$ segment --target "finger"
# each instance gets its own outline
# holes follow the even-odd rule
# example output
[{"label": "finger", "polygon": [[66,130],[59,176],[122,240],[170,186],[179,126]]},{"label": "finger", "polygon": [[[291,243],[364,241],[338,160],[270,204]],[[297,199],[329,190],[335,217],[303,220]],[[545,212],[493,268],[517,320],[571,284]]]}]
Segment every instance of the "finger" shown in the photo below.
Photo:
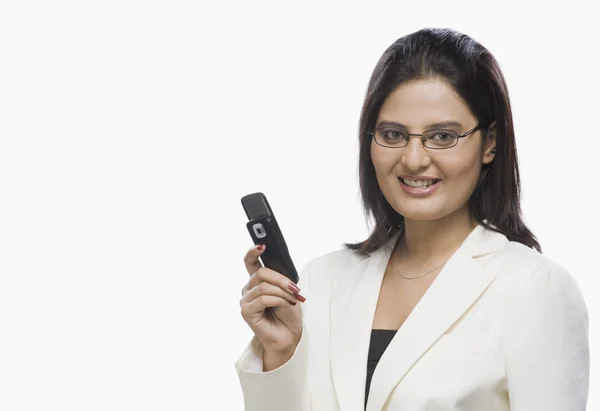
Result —
[{"label": "finger", "polygon": [[246,286],[246,290],[250,290],[254,287],[262,282],[266,282],[277,286],[286,292],[290,291],[295,294],[301,292],[297,285],[284,275],[267,267],[261,267],[251,276]]},{"label": "finger", "polygon": [[243,306],[242,310],[241,310],[243,318],[247,320],[253,316],[262,313],[267,307],[291,307],[290,302],[283,298],[276,296],[266,295],[262,295]]},{"label": "finger", "polygon": [[263,295],[277,296],[285,299],[294,305],[298,301],[294,295],[291,290],[283,290],[278,286],[271,284],[267,282],[262,282],[257,285],[244,294],[243,298],[241,299],[240,304],[242,306],[250,302]]},{"label": "finger", "polygon": [[[267,246],[261,245],[257,245],[259,246],[254,246],[248,250],[244,257],[244,261],[248,274],[252,275],[253,274],[263,266],[258,258],[263,254]],[[262,246],[262,249],[257,248]]]}]

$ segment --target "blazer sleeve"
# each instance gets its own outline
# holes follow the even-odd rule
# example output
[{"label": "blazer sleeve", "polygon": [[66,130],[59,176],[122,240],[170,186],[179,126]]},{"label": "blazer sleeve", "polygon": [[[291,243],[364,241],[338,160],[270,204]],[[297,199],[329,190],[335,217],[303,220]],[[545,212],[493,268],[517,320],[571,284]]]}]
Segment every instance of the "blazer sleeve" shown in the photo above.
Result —
[{"label": "blazer sleeve", "polygon": [[507,385],[511,411],[585,411],[588,396],[590,359],[588,331],[589,327],[588,312],[579,287],[573,277],[561,267],[553,263],[540,266],[531,275],[517,294],[515,301],[507,301],[513,308],[508,327],[506,361]]},{"label": "blazer sleeve", "polygon": [[[303,323],[301,339],[293,355],[288,362],[274,370],[263,372],[263,363],[262,359],[263,347],[257,339],[253,338],[235,364],[243,393],[246,411],[311,411],[310,396],[307,381],[307,374],[309,339],[306,328]],[[310,278],[308,262],[299,274],[299,280],[298,285],[307,299],[301,306],[303,311],[310,300]]]}]

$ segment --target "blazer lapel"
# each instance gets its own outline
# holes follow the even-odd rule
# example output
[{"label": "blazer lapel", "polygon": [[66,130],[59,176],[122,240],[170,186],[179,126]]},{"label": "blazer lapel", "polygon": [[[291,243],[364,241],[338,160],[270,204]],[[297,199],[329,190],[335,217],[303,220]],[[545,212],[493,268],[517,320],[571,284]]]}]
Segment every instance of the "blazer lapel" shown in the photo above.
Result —
[{"label": "blazer lapel", "polygon": [[[506,237],[478,225],[450,259],[410,314],[384,353],[375,370],[371,383],[367,411],[380,411],[395,387],[420,357],[448,330],[491,284],[495,277],[494,273],[487,269],[477,261],[476,257],[492,253],[500,248],[507,242]],[[369,333],[366,329],[361,332]]]},{"label": "blazer lapel", "polygon": [[370,255],[345,278],[339,288],[332,293],[330,304],[330,356],[333,381],[340,409],[346,411],[364,411],[367,359],[372,325],[383,277],[398,234],[382,247]]}]

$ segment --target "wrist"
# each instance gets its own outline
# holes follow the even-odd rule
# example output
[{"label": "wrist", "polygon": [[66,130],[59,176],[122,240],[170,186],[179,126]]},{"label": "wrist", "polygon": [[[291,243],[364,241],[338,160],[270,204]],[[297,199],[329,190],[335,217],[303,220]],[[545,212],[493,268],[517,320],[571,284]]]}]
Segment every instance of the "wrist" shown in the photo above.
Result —
[{"label": "wrist", "polygon": [[280,367],[286,363],[290,360],[294,353],[295,349],[292,350],[290,350],[280,353],[274,353],[266,352],[266,350],[263,354],[263,371],[271,371]]},{"label": "wrist", "polygon": [[278,351],[271,351],[263,350],[263,372],[275,370],[280,367],[286,363],[291,359],[294,354],[298,344],[298,341],[290,347],[284,350]]}]

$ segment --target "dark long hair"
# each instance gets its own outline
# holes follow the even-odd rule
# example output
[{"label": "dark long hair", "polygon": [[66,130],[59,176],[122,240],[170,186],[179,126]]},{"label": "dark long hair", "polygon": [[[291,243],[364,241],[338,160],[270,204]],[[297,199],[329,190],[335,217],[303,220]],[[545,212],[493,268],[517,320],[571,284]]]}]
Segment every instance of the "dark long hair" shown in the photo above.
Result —
[{"label": "dark long hair", "polygon": [[502,233],[510,240],[518,242],[541,252],[541,248],[536,238],[522,220],[520,205],[520,180],[512,114],[508,91],[501,69],[492,54],[483,46],[467,35],[448,29],[436,29],[426,28],[403,37],[393,43],[382,55],[372,73],[361,112],[359,127],[359,177],[361,194],[365,217],[373,217],[375,224],[371,234],[366,240],[358,243],[343,243],[345,247],[365,255],[377,250],[403,227],[404,218],[391,207],[381,193],[370,154],[371,140],[369,133],[373,131],[379,111],[388,95],[404,82],[416,79],[439,79],[451,86],[466,103],[481,125],[485,127],[496,121],[496,152],[493,162],[482,167],[478,184],[469,200],[469,211],[474,220],[492,230]]}]

